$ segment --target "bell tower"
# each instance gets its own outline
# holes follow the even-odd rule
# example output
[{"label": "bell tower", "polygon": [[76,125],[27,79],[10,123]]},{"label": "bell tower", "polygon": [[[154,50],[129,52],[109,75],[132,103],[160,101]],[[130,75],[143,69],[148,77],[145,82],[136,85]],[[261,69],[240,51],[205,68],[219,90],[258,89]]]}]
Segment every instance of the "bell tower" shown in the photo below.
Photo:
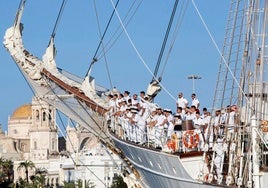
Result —
[{"label": "bell tower", "polygon": [[48,159],[50,154],[51,155],[59,153],[58,152],[58,139],[56,123],[56,110],[55,108],[44,101],[40,100],[39,98],[33,97],[32,102],[32,123],[31,127],[29,131],[30,139],[30,153],[32,159]]}]

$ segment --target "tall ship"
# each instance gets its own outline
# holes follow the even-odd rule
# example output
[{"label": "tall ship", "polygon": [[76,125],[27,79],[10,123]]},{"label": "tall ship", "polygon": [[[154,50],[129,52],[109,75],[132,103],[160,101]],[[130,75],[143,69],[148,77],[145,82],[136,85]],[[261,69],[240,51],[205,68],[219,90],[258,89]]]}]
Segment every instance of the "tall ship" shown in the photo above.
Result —
[{"label": "tall ship", "polygon": [[[130,97],[128,91],[121,92],[115,88],[108,89],[97,84],[91,73],[98,59],[96,55],[99,49],[104,47],[103,40],[109,30],[109,24],[117,15],[124,33],[130,39],[127,29],[127,21],[120,19],[118,10],[119,2],[115,3],[111,2],[113,8],[104,31],[100,33],[100,42],[96,52],[91,61],[86,75],[82,78],[63,70],[56,65],[55,35],[65,6],[66,0],[62,3],[48,46],[42,58],[36,57],[24,47],[22,33],[27,24],[23,25],[21,21],[27,0],[21,0],[13,25],[7,29],[4,38],[4,45],[37,98],[48,103],[93,134],[105,145],[110,148],[125,160],[143,187],[245,187],[264,188],[268,181],[268,118],[267,114],[268,104],[267,46],[268,2],[264,0],[231,0],[230,3],[225,35],[222,50],[219,50],[219,67],[216,77],[216,84],[211,108],[201,110],[198,102],[191,105],[183,99],[183,93],[179,93],[176,103],[176,113],[154,102],[160,92],[168,92],[165,85],[161,83],[163,74],[158,74],[158,71],[175,15],[178,7],[190,2],[174,0],[173,7],[169,12],[170,16],[160,53],[154,72],[149,71],[152,75],[152,79],[147,88],[136,98]],[[194,74],[190,79],[199,79]],[[136,8],[141,5],[136,3]],[[192,1],[195,8],[197,5]],[[195,98],[194,92],[191,97]],[[106,48],[104,52],[110,51]],[[119,66],[118,71],[122,71]]]}]

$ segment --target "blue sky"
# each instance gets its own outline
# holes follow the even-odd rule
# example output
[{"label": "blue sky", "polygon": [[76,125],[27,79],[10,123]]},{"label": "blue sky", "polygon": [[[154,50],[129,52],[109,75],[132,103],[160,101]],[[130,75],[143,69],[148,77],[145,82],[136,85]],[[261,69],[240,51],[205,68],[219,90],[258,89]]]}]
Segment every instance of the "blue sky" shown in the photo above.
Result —
[{"label": "blue sky", "polygon": [[[155,101],[163,107],[175,110],[175,100],[178,92],[182,92],[189,101],[193,89],[192,80],[187,79],[187,75],[196,74],[203,78],[195,81],[195,92],[201,103],[201,107],[211,107],[220,56],[201,21],[190,0],[181,24],[178,35],[165,69],[162,84],[172,96],[171,98],[163,89]],[[56,61],[59,67],[82,77],[86,74],[88,67],[98,45],[99,37],[95,11],[93,1],[78,0],[74,1],[68,0],[57,31],[55,40],[57,51]],[[144,0],[126,29],[133,43],[144,61],[153,72],[156,64],[173,4],[172,0],[162,1],[158,0]],[[146,89],[152,77],[134,50],[124,32],[106,55],[112,85],[122,91],[128,90],[133,94]],[[24,24],[23,38],[25,47],[33,54],[41,58],[47,46],[57,15],[61,1],[45,0],[28,0],[22,20]],[[0,74],[0,122],[6,131],[8,118],[18,106],[30,103],[33,93],[4,47],[0,46],[0,61],[1,65]],[[194,0],[216,43],[221,49],[225,32],[225,28],[228,12],[229,2],[221,0]],[[6,29],[12,25],[20,0],[0,0],[0,35],[2,41]],[[93,66],[92,75],[100,85],[110,88],[104,57]],[[101,29],[103,31],[110,15],[112,7],[110,0],[98,0],[96,5]],[[134,0],[124,0],[119,3],[118,13],[123,18],[129,5]],[[119,22],[116,15],[103,43],[108,41]],[[162,64],[164,64],[166,56],[164,56]],[[169,50],[169,44],[165,50]],[[163,70],[160,68],[159,73]]]}]

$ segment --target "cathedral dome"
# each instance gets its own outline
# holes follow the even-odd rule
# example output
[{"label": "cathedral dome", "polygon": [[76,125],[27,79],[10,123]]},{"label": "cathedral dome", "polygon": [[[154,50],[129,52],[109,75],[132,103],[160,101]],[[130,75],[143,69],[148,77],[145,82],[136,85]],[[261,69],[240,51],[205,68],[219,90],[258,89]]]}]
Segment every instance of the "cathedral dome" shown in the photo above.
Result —
[{"label": "cathedral dome", "polygon": [[23,105],[17,108],[13,113],[11,117],[11,119],[22,119],[27,118],[32,116],[32,108],[31,104],[26,104],[24,105]]}]

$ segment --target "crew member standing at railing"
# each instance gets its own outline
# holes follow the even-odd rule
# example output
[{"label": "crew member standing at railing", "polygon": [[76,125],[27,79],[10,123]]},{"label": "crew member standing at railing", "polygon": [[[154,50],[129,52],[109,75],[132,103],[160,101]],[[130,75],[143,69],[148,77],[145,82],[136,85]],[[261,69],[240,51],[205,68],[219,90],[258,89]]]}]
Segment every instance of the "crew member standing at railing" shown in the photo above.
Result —
[{"label": "crew member standing at railing", "polygon": [[125,139],[130,140],[132,139],[130,139],[131,137],[131,133],[130,135],[131,131],[132,128],[130,124],[130,119],[132,118],[132,114],[131,109],[132,108],[128,107],[127,106],[126,111],[123,116],[124,120],[123,127],[125,134],[126,134]]},{"label": "crew member standing at railing", "polygon": [[150,110],[149,107],[150,109],[148,98],[149,100],[148,96],[143,97],[145,98],[141,98],[139,103],[140,113],[139,111],[141,118],[142,116],[145,121],[149,116],[150,114]]},{"label": "crew member standing at railing", "polygon": [[147,140],[150,145],[153,145],[155,142],[155,126],[157,122],[158,117],[157,110],[155,107],[153,110],[152,108],[152,111],[150,115],[147,119],[146,121],[147,129],[147,139],[149,140]]},{"label": "crew member standing at railing", "polygon": [[130,93],[129,91],[125,91],[123,95],[124,95],[124,98],[128,105],[129,103],[128,104],[129,100],[130,98],[131,100]]},{"label": "crew member standing at railing", "polygon": [[166,118],[165,117],[164,123],[164,127],[167,131],[167,136],[166,134],[167,139],[170,139],[172,134],[174,133],[174,116],[172,115],[172,111],[169,109],[164,109],[164,114]]},{"label": "crew member standing at railing", "polygon": [[116,112],[115,111],[113,115],[117,118],[121,116],[125,113],[127,106],[127,102],[123,99],[119,101],[119,105]]},{"label": "crew member standing at railing", "polygon": [[130,141],[135,142],[137,142],[137,133],[136,126],[137,120],[136,115],[138,114],[138,110],[137,107],[133,106],[131,108],[131,112],[132,114],[130,118],[129,119],[129,127]]},{"label": "crew member standing at railing", "polygon": [[195,106],[191,106],[190,108],[186,108],[185,110],[186,112],[185,116],[185,120],[192,120],[196,119],[196,114],[197,110]]},{"label": "crew member standing at railing", "polygon": [[182,107],[177,107],[177,113],[176,114],[180,115],[181,118],[180,118],[183,122],[185,119],[185,114],[182,109]]},{"label": "crew member standing at railing", "polygon": [[200,115],[200,113],[198,110],[195,114],[196,118],[194,119],[193,120],[195,130],[198,134],[199,138],[199,147],[202,151],[204,144],[204,140],[203,129],[205,124],[204,121]]},{"label": "crew member standing at railing", "polygon": [[159,107],[157,107],[157,113],[158,115],[157,122],[155,126],[155,140],[156,148],[161,149],[163,148],[164,140],[164,122],[165,116],[164,116],[161,108]]},{"label": "crew member standing at railing", "polygon": [[111,119],[111,115],[113,114],[115,107],[115,101],[112,94],[109,94],[108,97],[108,112],[106,118],[107,121]]},{"label": "crew member standing at railing", "polygon": [[211,123],[211,113],[208,111],[203,111],[204,113],[202,117],[202,118],[204,121],[204,135],[205,143],[209,143],[209,148],[212,148],[213,146],[213,138],[214,134],[213,129],[213,125]]},{"label": "crew member standing at railing", "polygon": [[145,136],[146,131],[145,133],[146,127],[146,122],[144,118],[138,114],[136,116],[137,120],[135,121],[137,121],[136,126],[137,124],[137,142],[138,144],[142,144],[145,143],[146,139],[145,141],[146,135]]},{"label": "crew member standing at railing", "polygon": [[182,125],[183,121],[180,114],[178,113],[177,112],[174,116],[174,132],[179,140],[178,145],[178,149],[180,149],[181,151],[182,147]]},{"label": "crew member standing at railing", "polygon": [[135,92],[132,96],[131,100],[132,106],[137,106],[139,102],[138,97],[138,96]]},{"label": "crew member standing at railing", "polygon": [[214,130],[213,130],[215,138],[217,138],[221,135],[222,136],[220,131],[221,119],[221,111],[222,110],[218,109],[215,111],[215,115],[213,116],[211,120],[211,124]]},{"label": "crew member standing at railing", "polygon": [[139,115],[138,110],[139,109],[133,109],[131,110],[134,115],[132,117],[130,121],[131,124],[133,128],[132,131],[133,129],[132,136],[132,141],[138,144],[143,144],[145,140],[144,141],[145,127],[145,120]]},{"label": "crew member standing at railing", "polygon": [[227,132],[227,138],[226,136],[227,141],[232,140],[234,138],[235,128],[237,127],[236,116],[237,110],[236,105],[231,105],[233,106],[228,106],[227,108],[228,112],[228,116],[227,116],[228,118],[226,123],[228,124],[226,124],[227,130],[226,128]]}]

